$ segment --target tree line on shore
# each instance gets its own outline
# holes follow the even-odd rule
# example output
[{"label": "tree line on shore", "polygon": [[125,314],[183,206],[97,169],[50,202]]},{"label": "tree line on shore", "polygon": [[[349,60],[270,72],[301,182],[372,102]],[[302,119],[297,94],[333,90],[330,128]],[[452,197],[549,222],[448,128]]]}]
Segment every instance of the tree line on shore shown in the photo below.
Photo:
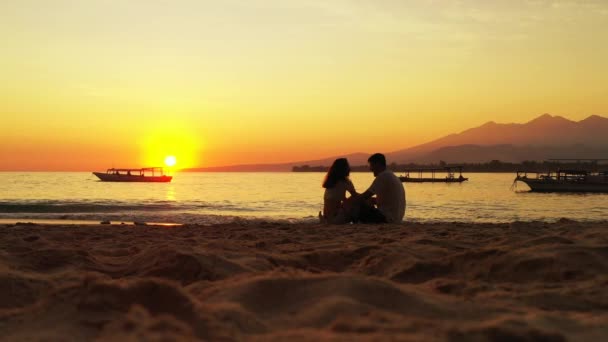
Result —
[{"label": "tree line on shore", "polygon": [[[433,169],[451,167],[462,167],[462,172],[515,172],[519,171],[544,172],[554,171],[559,169],[566,170],[608,170],[608,164],[600,164],[596,161],[574,161],[568,162],[546,161],[524,161],[520,163],[507,162],[503,162],[499,160],[493,160],[485,163],[447,163],[443,161],[436,163],[423,164],[417,163],[410,163],[402,164],[392,163],[387,167],[395,172],[402,172],[423,169]],[[292,172],[327,172],[330,166],[320,166],[302,165],[292,167]],[[351,172],[369,172],[369,167],[366,165],[351,165]]]}]

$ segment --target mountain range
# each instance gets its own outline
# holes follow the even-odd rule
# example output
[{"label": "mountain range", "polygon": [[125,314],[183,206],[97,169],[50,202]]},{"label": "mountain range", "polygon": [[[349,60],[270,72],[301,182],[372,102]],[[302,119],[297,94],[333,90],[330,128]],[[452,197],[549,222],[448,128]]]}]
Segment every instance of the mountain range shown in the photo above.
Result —
[{"label": "mountain range", "polygon": [[[427,143],[408,148],[385,153],[389,163],[436,163],[441,160],[450,163],[479,163],[494,160],[509,162],[520,162],[526,160],[540,161],[552,158],[608,158],[608,118],[596,115],[592,115],[581,121],[572,121],[560,116],[553,116],[549,114],[544,114],[526,123],[520,124],[514,123],[502,124],[491,121],[477,127],[455,134],[451,134]],[[289,171],[295,165],[328,166],[338,157],[346,157],[352,165],[365,165],[370,153],[354,153],[342,156],[334,156],[322,159],[276,164],[237,165],[205,168],[189,169],[191,171]]]}]

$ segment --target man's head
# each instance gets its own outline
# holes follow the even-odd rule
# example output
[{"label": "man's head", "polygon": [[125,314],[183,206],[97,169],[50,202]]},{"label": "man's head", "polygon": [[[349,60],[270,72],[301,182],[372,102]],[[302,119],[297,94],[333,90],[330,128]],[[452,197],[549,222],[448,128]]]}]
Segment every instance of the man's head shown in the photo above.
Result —
[{"label": "man's head", "polygon": [[384,155],[380,153],[376,153],[374,154],[368,158],[368,162],[370,170],[373,172],[374,176],[376,176],[380,173],[386,170],[386,159]]}]

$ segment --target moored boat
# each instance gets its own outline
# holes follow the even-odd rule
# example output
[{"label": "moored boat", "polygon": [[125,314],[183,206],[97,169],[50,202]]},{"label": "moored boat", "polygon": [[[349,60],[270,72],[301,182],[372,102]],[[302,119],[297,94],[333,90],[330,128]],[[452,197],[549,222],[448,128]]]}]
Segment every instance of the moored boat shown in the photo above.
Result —
[{"label": "moored boat", "polygon": [[534,172],[518,171],[515,179],[514,184],[519,181],[528,185],[533,192],[585,192],[608,193],[608,171],[599,172],[595,172],[580,170],[560,170],[553,172]]},{"label": "moored boat", "polygon": [[113,168],[109,169],[105,172],[93,172],[94,175],[98,177],[101,181],[110,182],[170,182],[173,177],[165,174],[163,167],[148,167],[150,168],[128,169],[121,169]]},{"label": "moored boat", "polygon": [[[451,166],[449,167],[439,168],[406,170],[403,176],[398,177],[402,182],[425,183],[461,183],[468,180],[468,178],[462,176],[462,166]],[[444,173],[447,174],[443,177],[437,175],[437,173]],[[412,175],[417,173],[419,177],[412,177],[411,173]],[[458,171],[459,175],[457,178],[454,174]],[[429,173],[431,177],[422,177],[425,175],[429,175]]]}]

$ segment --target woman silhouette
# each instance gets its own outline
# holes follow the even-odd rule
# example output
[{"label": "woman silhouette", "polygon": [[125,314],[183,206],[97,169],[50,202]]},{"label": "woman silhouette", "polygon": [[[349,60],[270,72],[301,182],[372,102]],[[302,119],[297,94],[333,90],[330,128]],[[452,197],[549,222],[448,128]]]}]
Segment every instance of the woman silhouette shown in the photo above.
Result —
[{"label": "woman silhouette", "polygon": [[[327,223],[334,224],[343,224],[352,221],[350,210],[350,198],[357,194],[353,184],[349,178],[350,172],[350,167],[346,158],[339,158],[334,161],[328,172],[322,185],[325,189],[324,198],[324,204],[322,220]],[[347,200],[346,194],[347,190],[351,195]]]}]

